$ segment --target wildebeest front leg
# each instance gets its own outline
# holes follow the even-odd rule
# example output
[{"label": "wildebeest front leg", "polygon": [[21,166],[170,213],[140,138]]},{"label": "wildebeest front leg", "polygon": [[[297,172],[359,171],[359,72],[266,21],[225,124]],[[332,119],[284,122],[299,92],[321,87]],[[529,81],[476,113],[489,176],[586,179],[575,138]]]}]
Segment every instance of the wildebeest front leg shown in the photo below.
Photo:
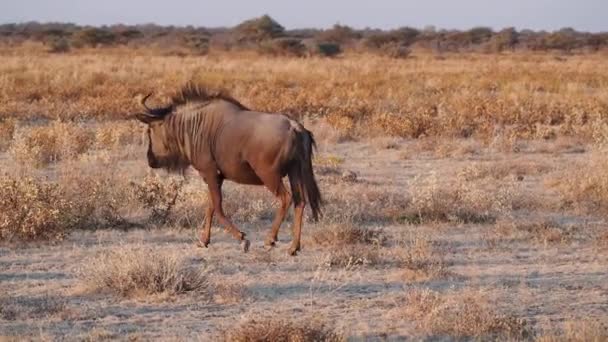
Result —
[{"label": "wildebeest front leg", "polygon": [[207,181],[214,209],[214,212],[220,222],[230,234],[240,241],[244,252],[248,251],[250,243],[245,237],[245,233],[239,231],[236,227],[226,216],[223,211],[222,203],[221,182],[219,180],[217,175],[212,175],[212,177],[204,177]]},{"label": "wildebeest front leg", "polygon": [[208,247],[209,243],[210,243],[211,231],[212,222],[213,220],[214,208],[210,193],[209,194],[209,202],[205,212],[204,224],[201,232],[200,243],[202,247]]}]

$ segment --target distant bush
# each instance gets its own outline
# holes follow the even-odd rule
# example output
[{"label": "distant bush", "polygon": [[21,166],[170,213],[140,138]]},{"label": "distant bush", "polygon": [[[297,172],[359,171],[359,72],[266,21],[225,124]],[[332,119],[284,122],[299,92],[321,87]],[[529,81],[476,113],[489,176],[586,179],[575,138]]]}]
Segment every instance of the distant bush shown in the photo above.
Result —
[{"label": "distant bush", "polygon": [[114,43],[116,38],[116,35],[110,31],[98,28],[85,28],[78,31],[74,34],[72,38],[72,42],[75,47],[96,47],[102,45],[110,45]]},{"label": "distant bush", "polygon": [[237,325],[223,331],[222,337],[218,340],[228,342],[251,342],[274,341],[286,342],[307,341],[320,341],[331,342],[346,341],[345,337],[318,321],[304,320],[290,320],[283,317],[256,317],[249,318]]},{"label": "distant bush", "polygon": [[507,28],[500,31],[491,37],[488,43],[488,46],[491,52],[500,52],[505,50],[509,50],[513,49],[518,42],[519,36],[517,31],[513,28]]},{"label": "distant bush", "polygon": [[264,41],[259,44],[258,51],[262,53],[277,56],[286,56],[301,57],[305,55],[306,51],[306,46],[302,43],[300,39],[288,38],[275,38],[277,39],[268,40]]},{"label": "distant bush", "polygon": [[319,42],[313,41],[306,45],[309,55],[316,55],[326,57],[333,57],[338,55],[342,52],[342,48],[338,43],[328,42]]},{"label": "distant bush", "polygon": [[205,55],[209,52],[210,46],[210,40],[208,36],[201,35],[197,34],[190,34],[183,37],[183,41],[185,46],[194,54],[199,55]]},{"label": "distant bush", "polygon": [[48,48],[48,52],[53,53],[65,53],[70,51],[70,45],[68,39],[61,37],[59,38],[55,38],[51,39],[47,42]]}]

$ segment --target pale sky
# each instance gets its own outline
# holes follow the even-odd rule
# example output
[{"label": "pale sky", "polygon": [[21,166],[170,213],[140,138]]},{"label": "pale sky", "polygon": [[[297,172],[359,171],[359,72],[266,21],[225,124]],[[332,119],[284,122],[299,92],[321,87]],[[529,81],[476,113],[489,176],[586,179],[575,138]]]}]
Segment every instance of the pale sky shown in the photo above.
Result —
[{"label": "pale sky", "polygon": [[584,31],[608,31],[608,0],[400,0],[374,0],[370,1],[352,0],[226,0],[207,1],[203,0],[29,0],[0,0],[0,23],[33,21],[48,22],[66,22],[95,25],[124,23],[129,24],[154,23],[164,25],[188,25],[214,27],[223,26],[233,26],[244,20],[267,13],[288,29],[297,28],[326,28],[338,23],[355,27],[392,28],[407,26],[422,28],[428,25],[449,29],[465,29],[477,26],[488,26],[496,29],[513,26],[519,29],[554,30],[564,27],[570,27]]}]

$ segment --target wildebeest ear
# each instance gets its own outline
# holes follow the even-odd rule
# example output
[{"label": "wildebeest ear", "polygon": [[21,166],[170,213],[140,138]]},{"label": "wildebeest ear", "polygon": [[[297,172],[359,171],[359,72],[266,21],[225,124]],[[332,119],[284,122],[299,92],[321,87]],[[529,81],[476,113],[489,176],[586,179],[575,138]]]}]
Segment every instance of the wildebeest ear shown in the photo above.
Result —
[{"label": "wildebeest ear", "polygon": [[161,120],[163,119],[156,116],[153,116],[146,113],[138,113],[134,115],[138,120],[144,123],[149,124],[153,122],[154,121]]}]

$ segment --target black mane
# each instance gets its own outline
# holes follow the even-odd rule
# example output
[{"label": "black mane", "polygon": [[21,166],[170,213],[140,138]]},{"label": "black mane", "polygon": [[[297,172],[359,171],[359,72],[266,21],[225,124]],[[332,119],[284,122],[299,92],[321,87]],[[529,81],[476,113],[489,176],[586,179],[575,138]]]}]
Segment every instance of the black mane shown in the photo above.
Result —
[{"label": "black mane", "polygon": [[[170,105],[153,108],[147,108],[147,113],[153,116],[162,118],[173,112],[176,106],[183,105],[189,102],[204,102],[209,103],[216,100],[223,100],[231,103],[243,110],[250,110],[248,108],[235,99],[227,92],[223,90],[210,91],[210,90],[202,86],[193,83],[189,83],[171,97],[171,101]],[[152,94],[146,96],[142,102],[145,107],[145,100]]]},{"label": "black mane", "polygon": [[210,102],[216,100],[223,100],[231,103],[243,110],[249,110],[248,108],[235,99],[227,92],[223,90],[210,91],[210,90],[202,86],[190,83],[185,86],[177,93],[172,98],[172,103],[171,107],[185,104],[192,101]]}]

